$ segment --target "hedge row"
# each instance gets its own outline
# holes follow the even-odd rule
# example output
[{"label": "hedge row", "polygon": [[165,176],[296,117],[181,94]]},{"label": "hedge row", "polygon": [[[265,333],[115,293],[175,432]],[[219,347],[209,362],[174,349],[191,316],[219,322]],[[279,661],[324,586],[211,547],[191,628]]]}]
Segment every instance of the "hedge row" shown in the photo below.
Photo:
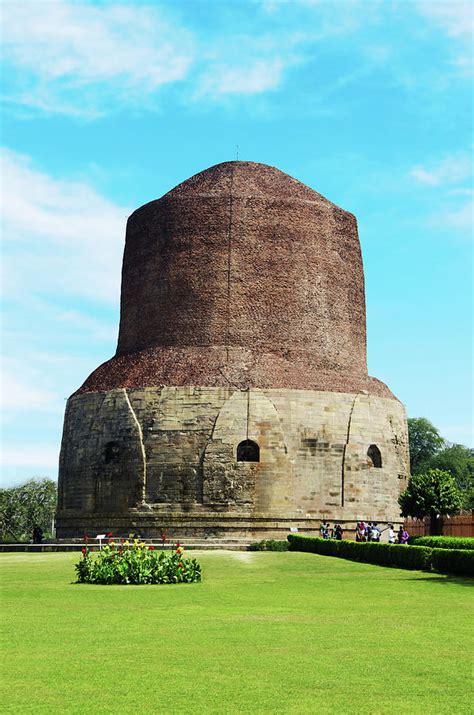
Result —
[{"label": "hedge row", "polygon": [[432,549],[431,563],[434,570],[444,573],[474,577],[474,552],[471,550],[463,550],[439,548]]},{"label": "hedge row", "polygon": [[474,538],[464,537],[432,536],[412,536],[409,540],[409,544],[419,546],[426,546],[439,549],[474,550]]},{"label": "hedge row", "polygon": [[[289,547],[291,551],[303,551],[344,558],[356,561],[413,570],[436,570],[446,573],[452,573],[464,575],[474,575],[474,553],[467,550],[462,551],[441,549],[434,549],[424,546],[416,546],[396,545],[374,542],[362,542],[327,540],[316,537],[288,534]],[[453,556],[443,556],[444,554]]]}]

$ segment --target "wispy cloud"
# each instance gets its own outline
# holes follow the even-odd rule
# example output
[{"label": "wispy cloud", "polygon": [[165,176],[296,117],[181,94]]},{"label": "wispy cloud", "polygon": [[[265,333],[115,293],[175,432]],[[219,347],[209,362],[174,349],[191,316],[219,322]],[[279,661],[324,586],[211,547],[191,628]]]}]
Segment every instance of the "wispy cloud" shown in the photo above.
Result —
[{"label": "wispy cloud", "polygon": [[[179,84],[183,97],[206,101],[274,92],[284,86],[290,71],[297,65],[311,67],[325,43],[331,42],[334,51],[344,57],[347,50],[346,37],[364,62],[391,75],[393,81],[419,89],[425,82],[443,84],[443,76],[468,74],[473,55],[468,41],[472,36],[473,15],[471,2],[419,2],[398,5],[372,1],[368,13],[362,0],[334,3],[307,0],[254,2],[243,10],[238,4],[214,3],[211,26],[204,25],[191,4],[147,3],[116,4],[66,0],[17,0],[3,3],[4,103],[20,114],[38,112],[92,119],[123,107],[137,111],[157,108],[161,92],[168,86]],[[443,71],[425,72],[422,78],[403,65],[407,47],[392,34],[381,40],[381,26],[389,24],[411,38],[410,47],[418,47],[419,39],[412,37],[413,18],[421,15],[427,26],[439,29],[453,45]],[[324,86],[325,76],[317,80]]]},{"label": "wispy cloud", "polygon": [[423,16],[431,21],[450,36],[455,37],[471,37],[474,30],[474,7],[472,2],[458,2],[454,0],[429,1],[421,0],[416,5],[419,13]]},{"label": "wispy cloud", "polygon": [[454,0],[429,1],[421,0],[416,5],[418,11],[432,26],[437,28],[453,41],[456,51],[456,55],[451,61],[451,65],[460,76],[468,76],[472,75],[473,61],[472,45],[474,29],[474,6],[472,2],[458,2]]},{"label": "wispy cloud", "polygon": [[452,195],[464,196],[468,196],[470,197],[474,196],[474,189],[472,188],[457,188],[453,189],[450,189],[449,192]]},{"label": "wispy cloud", "polygon": [[28,157],[4,150],[2,164],[3,186],[4,285],[10,295],[20,293],[80,296],[94,300],[116,302],[119,295],[120,267],[123,248],[125,224],[129,209],[118,206],[101,195],[86,183],[56,179],[37,169]]},{"label": "wispy cloud", "polygon": [[471,156],[466,153],[459,153],[457,154],[448,156],[439,161],[430,164],[426,166],[418,165],[414,167],[410,170],[410,174],[418,183],[430,186],[438,186],[455,183],[466,179],[471,176],[473,168],[472,160]]},{"label": "wispy cloud", "polygon": [[[18,0],[5,4],[3,9],[5,77],[4,102],[21,114],[30,112],[53,113],[92,119],[121,107],[156,108],[160,90],[171,84],[181,83],[182,92],[186,98],[219,100],[228,96],[252,96],[273,91],[282,86],[290,69],[297,64],[311,63],[319,44],[355,32],[363,21],[357,2],[329,7],[324,3],[302,0],[297,3],[254,3],[252,19],[239,8],[217,3],[212,10],[216,25],[209,28],[201,24],[190,9],[144,3],[126,5],[66,0]],[[219,19],[231,13],[233,24],[223,24]],[[271,32],[267,23],[271,16]]]},{"label": "wispy cloud", "polygon": [[[36,373],[33,377],[31,369],[23,364],[19,365],[17,371],[11,360],[2,363],[0,399],[2,412],[5,416],[15,412],[48,411],[54,410],[58,407],[55,393],[41,384],[41,377]],[[29,373],[29,379],[25,377],[25,367]]]},{"label": "wispy cloud", "polygon": [[[114,351],[117,327],[116,309],[119,301],[120,271],[126,221],[129,210],[110,201],[86,182],[54,177],[35,166],[30,158],[5,149],[2,158],[3,244],[2,269],[6,311],[2,333],[2,349],[7,356],[2,367],[1,397],[3,405],[3,432],[6,447],[4,465],[9,473],[18,467],[31,472],[31,468],[56,470],[58,447],[41,444],[44,437],[54,434],[59,442],[65,398],[79,387],[89,372]],[[31,419],[39,447],[25,447],[11,444],[10,436],[17,434],[26,414]]]},{"label": "wispy cloud", "polygon": [[[439,229],[450,229],[458,233],[471,235],[473,224],[472,178],[473,168],[472,156],[466,152],[459,152],[454,154],[448,155],[439,160],[430,162],[425,165],[417,165],[410,170],[409,174],[414,181],[428,190],[432,189],[437,191],[437,203],[439,208],[426,219],[429,226]],[[469,181],[469,186],[460,186],[464,181]]]},{"label": "wispy cloud", "polygon": [[196,96],[206,95],[217,96],[237,94],[251,95],[274,89],[280,84],[284,67],[284,63],[279,59],[271,60],[258,60],[248,65],[233,66],[216,64],[211,66],[201,78]]},{"label": "wispy cloud", "polygon": [[443,227],[454,230],[461,233],[468,234],[471,238],[473,234],[474,210],[474,202],[472,199],[462,203],[462,205],[458,207],[447,208],[433,216],[431,220],[433,224],[438,228]]},{"label": "wispy cloud", "polygon": [[193,59],[193,44],[191,34],[176,23],[164,17],[162,10],[149,5],[128,5],[76,3],[64,0],[27,2],[19,0],[2,4],[4,60],[17,70],[15,92],[6,90],[7,100],[49,111],[60,111],[87,115],[100,113],[110,100],[119,99],[126,103],[142,100],[163,85],[181,80],[186,76]]}]

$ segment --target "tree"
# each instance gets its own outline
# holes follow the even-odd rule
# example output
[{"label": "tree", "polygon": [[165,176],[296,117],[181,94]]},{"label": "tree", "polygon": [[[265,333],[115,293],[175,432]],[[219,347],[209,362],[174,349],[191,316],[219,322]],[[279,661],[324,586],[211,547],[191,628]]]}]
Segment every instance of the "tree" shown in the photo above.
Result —
[{"label": "tree", "polygon": [[474,450],[463,445],[459,444],[450,444],[434,456],[430,461],[430,467],[450,472],[455,479],[457,485],[463,494],[463,508],[468,509],[474,509]]},{"label": "tree", "polygon": [[0,490],[0,531],[2,539],[11,538],[18,540],[30,538],[35,525],[40,526],[44,533],[50,532],[52,520],[55,514],[57,499],[57,486],[55,482],[46,478],[30,479],[20,486]]},{"label": "tree", "polygon": [[410,454],[410,470],[412,474],[416,474],[420,473],[426,469],[430,460],[445,446],[445,442],[437,429],[428,419],[422,417],[420,418],[408,418],[408,425],[409,444]]},{"label": "tree", "polygon": [[437,469],[429,469],[426,473],[413,475],[409,480],[407,488],[400,496],[398,501],[401,508],[402,516],[422,519],[426,517],[430,517],[430,534],[439,534],[441,523],[440,516],[455,514],[459,512],[462,506],[462,496],[456,484],[454,477],[448,472]]}]

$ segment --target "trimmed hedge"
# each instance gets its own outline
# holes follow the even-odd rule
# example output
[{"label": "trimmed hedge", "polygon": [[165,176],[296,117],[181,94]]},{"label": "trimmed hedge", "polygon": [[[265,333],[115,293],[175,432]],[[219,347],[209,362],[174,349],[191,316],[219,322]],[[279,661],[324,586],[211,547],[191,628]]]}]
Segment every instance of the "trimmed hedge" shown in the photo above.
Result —
[{"label": "trimmed hedge", "polygon": [[288,539],[290,551],[302,551],[344,558],[356,561],[413,570],[435,570],[444,573],[470,576],[474,576],[474,551],[470,550],[434,548],[421,545],[412,546],[388,544],[375,542],[362,542],[327,540],[317,537],[289,534]]},{"label": "trimmed hedge", "polygon": [[409,544],[419,546],[426,546],[438,549],[474,550],[474,538],[466,537],[433,536],[414,536],[409,538]]},{"label": "trimmed hedge", "polygon": [[431,561],[433,569],[443,573],[454,574],[474,577],[474,552],[471,550],[460,550],[441,548],[434,548],[432,551]]},{"label": "trimmed hedge", "polygon": [[363,542],[328,540],[317,537],[289,534],[288,538],[290,550],[305,551],[325,555],[329,555],[367,563],[416,570],[429,570],[431,549],[426,547],[416,547],[401,545],[395,545],[376,542]]}]

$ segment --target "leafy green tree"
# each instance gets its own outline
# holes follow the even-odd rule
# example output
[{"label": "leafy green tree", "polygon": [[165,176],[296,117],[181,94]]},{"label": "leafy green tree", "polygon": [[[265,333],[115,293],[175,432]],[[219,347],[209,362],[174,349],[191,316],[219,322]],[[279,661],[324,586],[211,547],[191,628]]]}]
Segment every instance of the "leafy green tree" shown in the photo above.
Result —
[{"label": "leafy green tree", "polygon": [[435,455],[430,461],[430,467],[450,472],[455,479],[458,487],[463,493],[463,508],[468,509],[474,509],[474,450],[463,445],[459,444],[450,444]]},{"label": "leafy green tree", "polygon": [[410,468],[411,474],[417,474],[426,470],[429,462],[446,444],[436,427],[426,418],[421,417],[419,418],[408,418],[408,425],[409,444],[410,454]]},{"label": "leafy green tree", "polygon": [[422,519],[426,517],[430,517],[430,532],[433,536],[440,532],[442,523],[439,517],[458,513],[462,507],[462,495],[456,484],[454,477],[448,472],[437,469],[429,469],[426,473],[413,475],[409,480],[407,488],[400,496],[398,501],[401,508],[402,516]]},{"label": "leafy green tree", "polygon": [[21,540],[31,538],[33,528],[37,525],[42,529],[45,535],[51,531],[51,524],[55,513],[57,500],[57,486],[55,482],[46,478],[30,479],[20,486],[0,490],[0,532],[2,540],[9,539]]}]

